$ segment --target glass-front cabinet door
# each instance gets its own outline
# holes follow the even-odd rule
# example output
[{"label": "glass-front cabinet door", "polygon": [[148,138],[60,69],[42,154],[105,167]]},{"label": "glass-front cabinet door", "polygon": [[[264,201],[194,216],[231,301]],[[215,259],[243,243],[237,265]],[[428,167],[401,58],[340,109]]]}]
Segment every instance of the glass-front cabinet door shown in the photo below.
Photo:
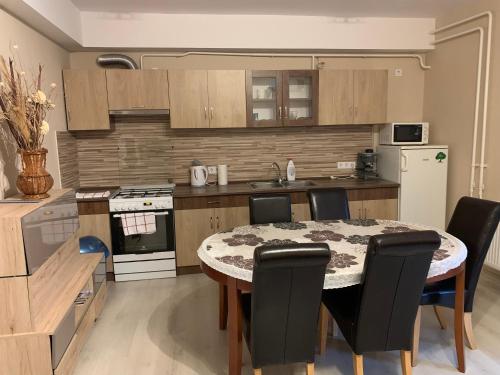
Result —
[{"label": "glass-front cabinet door", "polygon": [[285,126],[293,125],[302,126],[313,125],[317,125],[318,105],[318,70],[292,70],[282,72],[283,82],[283,122]]},{"label": "glass-front cabinet door", "polygon": [[281,126],[283,117],[282,92],[282,75],[281,71],[246,71],[246,78],[247,104],[247,126],[262,127],[266,127]]}]

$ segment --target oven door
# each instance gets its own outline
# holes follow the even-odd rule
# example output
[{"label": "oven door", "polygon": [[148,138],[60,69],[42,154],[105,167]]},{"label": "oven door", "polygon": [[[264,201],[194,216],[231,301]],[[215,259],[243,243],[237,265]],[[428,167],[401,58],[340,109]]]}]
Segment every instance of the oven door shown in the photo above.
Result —
[{"label": "oven door", "polygon": [[156,232],[149,234],[140,234],[125,236],[120,215],[131,212],[112,212],[110,215],[112,239],[112,246],[114,255],[130,255],[134,254],[138,255],[158,252],[175,251],[175,236],[174,217],[172,208],[167,210],[144,211],[142,212],[154,214],[156,223]]}]

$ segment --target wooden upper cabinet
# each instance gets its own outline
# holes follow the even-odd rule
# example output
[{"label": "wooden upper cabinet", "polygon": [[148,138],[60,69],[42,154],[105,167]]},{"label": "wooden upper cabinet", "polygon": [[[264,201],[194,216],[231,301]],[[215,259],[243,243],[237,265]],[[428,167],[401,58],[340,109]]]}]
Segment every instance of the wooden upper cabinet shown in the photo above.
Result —
[{"label": "wooden upper cabinet", "polygon": [[351,124],[353,120],[354,107],[353,80],[353,70],[319,70],[319,125],[334,125]]},{"label": "wooden upper cabinet", "polygon": [[208,109],[209,111],[207,80],[207,70],[169,70],[169,86],[171,104],[170,119],[172,128],[209,128],[209,124]]},{"label": "wooden upper cabinet", "polygon": [[313,125],[317,124],[318,106],[318,70],[291,70],[289,71],[247,71],[247,125],[252,127],[299,126]]},{"label": "wooden upper cabinet", "polygon": [[109,110],[138,110],[143,109],[162,110],[170,108],[169,94],[169,85],[168,74],[166,70],[140,70],[110,69],[106,72],[108,94]]},{"label": "wooden upper cabinet", "polygon": [[269,71],[246,71],[246,78],[247,115],[247,127],[274,127],[282,125],[283,114],[282,91],[282,72],[271,70]]},{"label": "wooden upper cabinet", "polygon": [[72,131],[83,130],[110,130],[107,96],[106,79],[105,70],[63,70],[64,92],[67,118],[68,130]]},{"label": "wooden upper cabinet", "polygon": [[244,70],[170,70],[169,75],[171,106],[170,116],[172,128],[221,128],[246,127],[245,74]]},{"label": "wooden upper cabinet", "polygon": [[246,108],[245,85],[245,70],[208,70],[208,86],[209,116],[210,128],[246,127]]},{"label": "wooden upper cabinet", "polygon": [[354,85],[354,115],[353,124],[378,124],[387,122],[387,102],[388,80],[388,70],[355,70],[353,79]]},{"label": "wooden upper cabinet", "polygon": [[282,72],[283,82],[283,125],[288,126],[299,126],[316,125],[318,121],[318,70],[291,70]]}]

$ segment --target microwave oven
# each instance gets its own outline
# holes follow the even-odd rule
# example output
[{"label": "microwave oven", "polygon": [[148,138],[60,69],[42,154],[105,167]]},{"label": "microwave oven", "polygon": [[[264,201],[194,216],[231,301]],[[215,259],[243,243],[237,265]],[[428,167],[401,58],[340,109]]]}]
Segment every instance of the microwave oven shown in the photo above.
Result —
[{"label": "microwave oven", "polygon": [[428,144],[429,138],[429,122],[422,122],[418,123],[414,122],[415,123],[393,123],[382,125],[382,126],[379,132],[379,144],[384,145],[421,145]]}]

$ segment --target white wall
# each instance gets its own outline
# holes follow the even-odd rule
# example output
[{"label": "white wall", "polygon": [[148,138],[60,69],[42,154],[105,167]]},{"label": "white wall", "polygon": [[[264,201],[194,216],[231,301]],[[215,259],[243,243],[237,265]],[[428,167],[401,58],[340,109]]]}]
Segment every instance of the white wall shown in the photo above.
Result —
[{"label": "white wall", "polygon": [[149,48],[214,49],[267,49],[322,50],[426,50],[434,48],[431,44],[433,37],[429,32],[434,29],[434,18],[369,18],[339,19],[332,17],[301,16],[251,15],[206,15],[184,14],[109,13],[82,12],[83,42],[84,47]]},{"label": "white wall", "polygon": [[[48,121],[51,125],[51,129],[45,140],[45,146],[49,151],[47,164],[49,173],[54,177],[55,187],[60,187],[60,178],[56,136],[55,131],[60,130],[66,130],[66,123],[62,85],[62,69],[69,66],[69,53],[65,50],[7,13],[0,9],[0,23],[1,27],[0,38],[0,54],[6,58],[12,55],[10,46],[15,44],[19,45],[18,52],[29,80],[36,70],[38,62],[43,65],[44,73],[44,80],[43,85],[47,90],[52,81],[58,85],[54,97],[56,106],[55,110],[49,113]],[[0,156],[7,162],[7,171],[11,186],[15,187],[15,181],[17,174],[14,167],[16,154],[14,149],[7,150],[0,145]],[[11,189],[11,193],[16,191]]]},{"label": "white wall", "polygon": [[[469,184],[471,172],[471,164],[478,49],[479,45],[478,33],[440,44],[427,57],[427,62],[433,68],[425,73],[425,87],[424,118],[431,123],[430,134],[432,143],[448,144],[450,148],[448,183],[447,213],[449,218],[454,209],[459,198],[469,194]],[[437,19],[437,26],[439,27],[487,10],[493,11],[494,15],[490,85],[489,110],[487,121],[488,129],[486,135],[485,161],[488,166],[485,171],[483,198],[500,201],[500,148],[497,143],[500,138],[500,108],[498,104],[500,99],[500,30],[498,26],[500,10],[500,0],[477,0],[464,7],[456,7],[444,16]],[[439,38],[478,26],[487,27],[487,17],[439,34]],[[477,164],[480,160],[482,119],[480,115],[476,160]],[[479,186],[479,168],[475,168],[475,186]],[[484,108],[481,95],[480,109]],[[477,188],[473,196],[479,195]],[[484,69],[482,85],[484,89]]]}]

